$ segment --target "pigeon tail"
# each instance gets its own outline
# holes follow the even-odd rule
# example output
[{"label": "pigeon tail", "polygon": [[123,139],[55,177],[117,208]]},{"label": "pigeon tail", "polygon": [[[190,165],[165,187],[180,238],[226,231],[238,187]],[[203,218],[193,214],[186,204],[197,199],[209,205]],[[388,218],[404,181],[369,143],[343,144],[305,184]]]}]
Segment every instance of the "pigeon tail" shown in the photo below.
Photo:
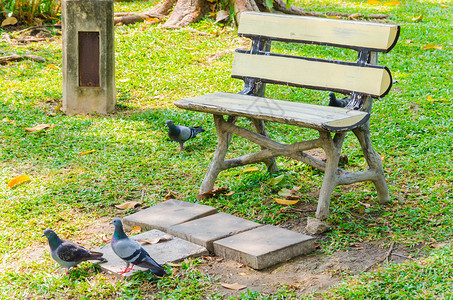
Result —
[{"label": "pigeon tail", "polygon": [[136,264],[137,266],[149,269],[149,270],[157,276],[161,277],[165,275],[166,275],[166,273],[163,267],[156,262],[151,257],[147,257],[144,261],[138,264]]}]

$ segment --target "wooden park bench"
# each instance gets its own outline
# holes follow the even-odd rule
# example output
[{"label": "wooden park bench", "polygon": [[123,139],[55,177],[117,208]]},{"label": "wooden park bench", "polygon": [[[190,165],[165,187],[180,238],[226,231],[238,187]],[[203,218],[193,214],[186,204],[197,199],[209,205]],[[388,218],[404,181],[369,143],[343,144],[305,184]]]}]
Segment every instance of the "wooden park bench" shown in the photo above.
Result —
[{"label": "wooden park bench", "polygon": [[[236,49],[232,70],[232,77],[244,80],[245,84],[244,89],[238,93],[215,93],[176,101],[175,105],[184,109],[213,114],[218,138],[218,147],[200,188],[200,195],[212,190],[217,176],[221,171],[231,168],[264,161],[270,171],[276,171],[275,156],[284,156],[304,162],[325,172],[318,203],[316,215],[317,219],[325,219],[328,215],[331,195],[335,187],[363,181],[372,181],[376,187],[379,203],[386,203],[390,198],[380,157],[372,146],[369,129],[369,121],[373,98],[381,98],[388,93],[392,85],[392,78],[389,70],[384,66],[377,65],[377,52],[389,52],[398,40],[400,28],[396,25],[263,13],[247,12],[240,15],[239,35],[252,39],[251,50]],[[286,85],[311,89],[331,91],[349,95],[350,100],[345,107],[338,107],[272,99],[264,97],[266,83]],[[350,62],[271,53],[271,41],[324,45],[352,49],[358,52],[358,61]],[[271,139],[265,129],[265,121],[281,123],[318,130],[319,138],[288,144],[284,144]],[[352,172],[341,169],[338,165],[345,134],[351,130],[357,137],[368,166],[364,171]],[[258,152],[231,159],[225,159],[226,154],[234,133],[262,147]],[[248,117],[253,124],[256,132],[234,125],[238,117]],[[304,152],[316,148],[322,148],[327,158],[325,162]]]}]

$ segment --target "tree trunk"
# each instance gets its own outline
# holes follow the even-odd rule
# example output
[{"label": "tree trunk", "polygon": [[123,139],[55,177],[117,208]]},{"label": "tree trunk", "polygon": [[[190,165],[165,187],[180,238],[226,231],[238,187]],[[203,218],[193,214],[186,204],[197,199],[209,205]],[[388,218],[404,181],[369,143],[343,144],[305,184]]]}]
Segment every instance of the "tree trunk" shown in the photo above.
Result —
[{"label": "tree trunk", "polygon": [[[217,7],[213,3],[207,0],[163,0],[163,2],[157,5],[151,10],[146,12],[130,14],[128,13],[115,13],[115,24],[129,24],[146,20],[152,18],[156,18],[156,21],[162,21],[164,17],[170,15],[163,26],[167,28],[176,28],[186,26],[196,21],[205,14],[211,10],[211,7]],[[306,11],[299,7],[291,5],[288,8],[284,0],[273,0],[273,6],[272,11],[288,14],[310,16],[332,16],[350,19],[383,19],[388,18],[388,15],[376,14],[367,16],[357,13],[350,14],[346,13],[330,12],[312,12]],[[238,21],[241,13],[245,11],[262,11],[270,12],[269,8],[265,5],[265,0],[230,0],[230,5],[234,5],[234,10]],[[215,8],[217,11],[221,8]]]}]

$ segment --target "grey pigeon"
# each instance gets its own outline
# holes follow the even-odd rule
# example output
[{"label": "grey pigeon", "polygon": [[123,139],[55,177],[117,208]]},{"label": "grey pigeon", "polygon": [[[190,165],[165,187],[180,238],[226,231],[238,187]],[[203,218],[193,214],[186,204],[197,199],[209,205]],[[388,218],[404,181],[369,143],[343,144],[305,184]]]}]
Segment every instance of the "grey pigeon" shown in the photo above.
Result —
[{"label": "grey pigeon", "polygon": [[43,236],[46,236],[49,244],[51,257],[59,264],[65,268],[67,274],[71,267],[73,267],[84,261],[92,260],[107,261],[102,257],[103,253],[88,250],[83,247],[72,242],[67,240],[60,239],[54,231],[50,229],[45,229]]},{"label": "grey pigeon", "polygon": [[136,265],[140,267],[149,269],[153,273],[158,276],[162,276],[166,274],[164,268],[160,265],[140,246],[138,242],[134,240],[129,238],[124,232],[122,223],[119,218],[115,218],[110,224],[114,224],[115,228],[111,244],[114,253],[122,259],[127,263],[126,269],[118,274],[123,274],[133,269],[134,265]]},{"label": "grey pigeon", "polygon": [[179,143],[180,145],[180,151],[182,150],[184,142],[195,137],[196,137],[196,135],[205,131],[201,126],[193,127],[184,126],[180,125],[175,125],[171,120],[167,120],[165,126],[168,127],[168,135],[170,139]]},{"label": "grey pigeon", "polygon": [[341,99],[337,99],[334,93],[332,91],[329,95],[330,100],[328,106],[339,107],[344,107],[349,103],[350,99],[351,98],[346,97]]}]

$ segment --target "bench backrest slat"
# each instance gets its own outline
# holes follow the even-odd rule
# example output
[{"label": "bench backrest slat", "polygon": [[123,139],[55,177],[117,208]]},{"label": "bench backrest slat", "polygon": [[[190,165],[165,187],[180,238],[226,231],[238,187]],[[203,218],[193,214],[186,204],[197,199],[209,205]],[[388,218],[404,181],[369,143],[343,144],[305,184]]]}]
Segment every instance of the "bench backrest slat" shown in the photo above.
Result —
[{"label": "bench backrest slat", "polygon": [[342,64],[332,61],[316,61],[305,59],[298,57],[289,57],[274,55],[254,55],[247,53],[236,52],[234,58],[232,70],[232,77],[239,78],[254,78],[269,83],[286,84],[295,86],[340,92],[345,94],[352,91],[369,95],[376,98],[382,97],[387,93],[390,88],[392,80],[389,70],[381,66],[360,66],[352,64]]},{"label": "bench backrest slat", "polygon": [[398,25],[353,21],[343,21],[332,19],[313,17],[305,17],[286,15],[266,13],[247,12],[241,14],[239,27],[238,31],[239,35],[249,37],[267,37],[271,39],[278,40],[320,44],[337,46],[359,50],[364,49],[380,52],[387,52],[391,50],[396,43],[399,36],[400,29]]}]

